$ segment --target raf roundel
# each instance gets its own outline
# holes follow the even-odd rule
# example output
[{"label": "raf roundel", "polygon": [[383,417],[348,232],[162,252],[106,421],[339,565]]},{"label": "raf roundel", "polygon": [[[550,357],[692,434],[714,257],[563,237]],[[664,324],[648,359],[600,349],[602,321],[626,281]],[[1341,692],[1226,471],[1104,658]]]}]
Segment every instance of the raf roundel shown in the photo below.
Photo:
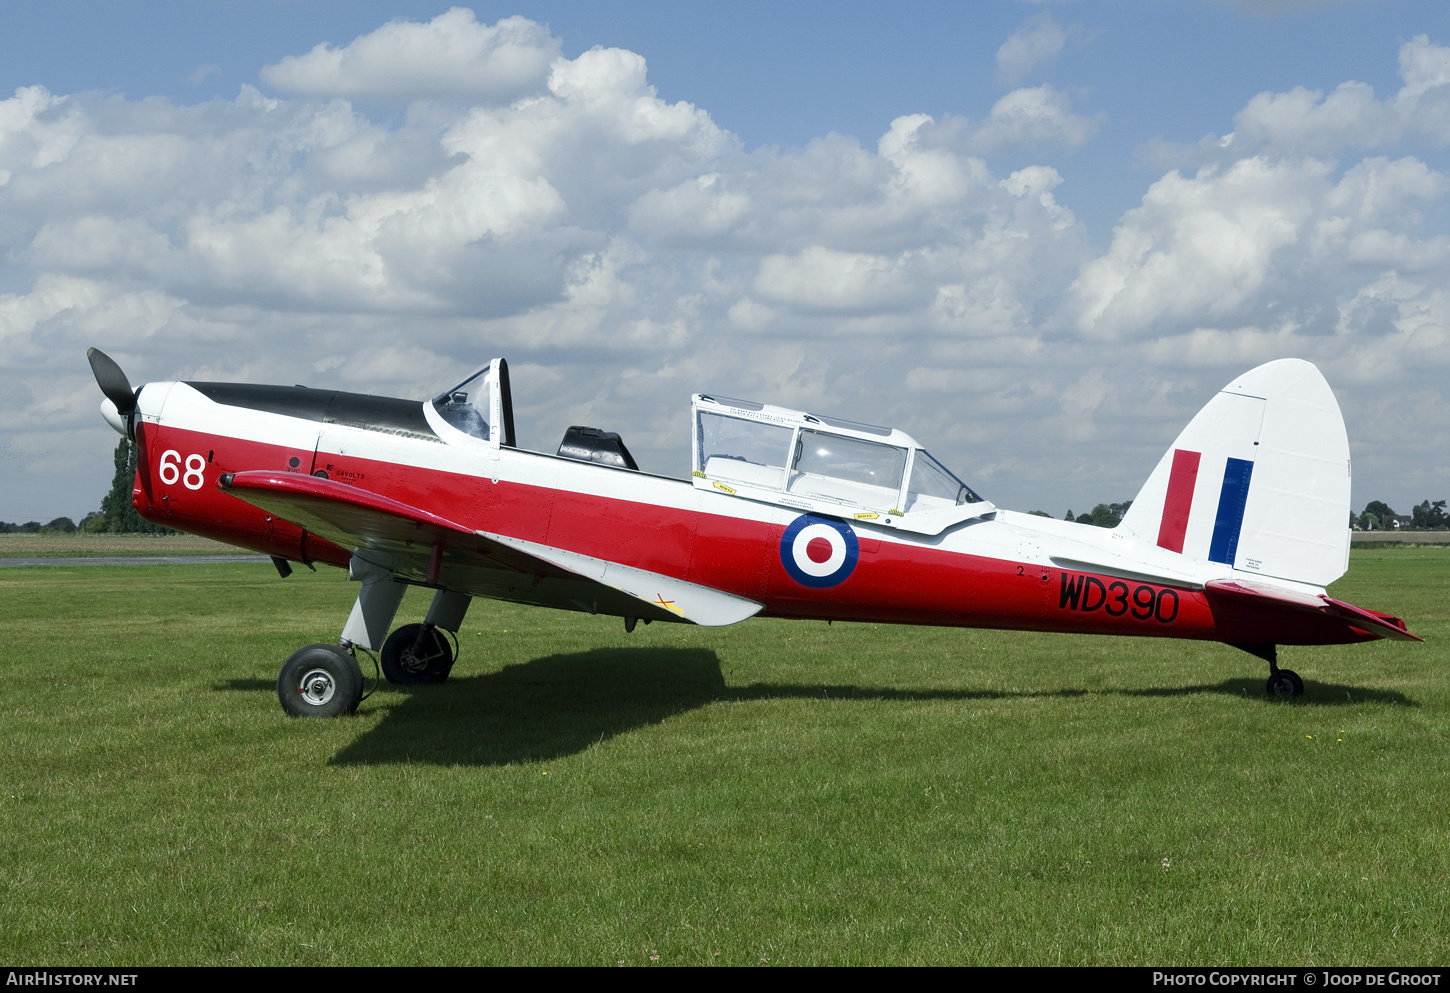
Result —
[{"label": "raf roundel", "polygon": [[859,556],[859,543],[851,527],[839,521],[812,515],[802,515],[794,520],[782,535],[779,553],[786,572],[798,583],[813,588],[827,588],[837,586],[852,574]]}]

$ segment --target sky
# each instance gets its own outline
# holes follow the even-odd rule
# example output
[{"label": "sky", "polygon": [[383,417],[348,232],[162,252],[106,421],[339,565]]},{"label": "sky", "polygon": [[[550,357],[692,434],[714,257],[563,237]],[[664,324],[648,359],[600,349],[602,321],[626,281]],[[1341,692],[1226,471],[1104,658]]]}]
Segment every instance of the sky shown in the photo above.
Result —
[{"label": "sky", "polygon": [[0,521],[76,519],[97,508],[110,483],[116,435],[101,420],[85,347],[108,351],[132,378],[274,382],[424,399],[500,354],[509,359],[520,445],[551,453],[571,423],[619,431],[645,470],[687,475],[689,394],[716,392],[903,428],[998,506],[1053,513],[1131,498],[1181,428],[1231,378],[1260,363],[1292,355],[1316,362],[1336,392],[1352,441],[1354,509],[1379,498],[1398,510],[1450,495],[1450,20],[1443,2],[1183,1],[912,3],[331,3],[55,3],[8,5],[0,52]]}]

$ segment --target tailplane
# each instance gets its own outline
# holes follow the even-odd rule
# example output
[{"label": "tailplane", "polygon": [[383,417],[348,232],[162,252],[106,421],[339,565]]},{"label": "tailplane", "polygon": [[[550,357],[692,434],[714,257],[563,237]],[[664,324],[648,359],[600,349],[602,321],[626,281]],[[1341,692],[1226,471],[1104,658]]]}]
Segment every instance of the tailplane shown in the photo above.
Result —
[{"label": "tailplane", "polygon": [[1349,448],[1342,416],[1330,387],[1314,364],[1298,359],[1282,359],[1259,366],[1232,381],[1197,414],[1165,454],[1130,507],[1119,528],[1137,538],[1192,559],[1221,563],[1246,573],[1324,586],[1343,575],[1348,565],[1350,479]]}]

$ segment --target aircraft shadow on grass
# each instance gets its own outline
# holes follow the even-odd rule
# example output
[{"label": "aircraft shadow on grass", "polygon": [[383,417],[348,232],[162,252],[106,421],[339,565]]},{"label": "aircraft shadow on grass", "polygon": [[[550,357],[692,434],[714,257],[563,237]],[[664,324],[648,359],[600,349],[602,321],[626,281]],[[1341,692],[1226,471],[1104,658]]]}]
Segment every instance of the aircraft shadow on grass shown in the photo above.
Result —
[{"label": "aircraft shadow on grass", "polygon": [[[451,679],[443,686],[384,687],[373,700],[389,708],[379,724],[335,755],[333,765],[365,765],[410,762],[475,765],[499,765],[550,760],[577,753],[596,743],[713,703],[785,699],[880,701],[978,700],[1113,695],[1152,697],[1215,693],[1266,701],[1262,679],[1234,678],[1217,684],[1145,689],[1067,689],[1044,691],[917,689],[820,684],[776,684],[726,685],[716,653],[703,648],[602,649],[543,657],[488,674]],[[1413,707],[1413,701],[1395,692],[1310,682],[1296,706],[1327,706],[1374,702]],[[274,682],[239,678],[216,685],[217,690],[275,690]]]}]

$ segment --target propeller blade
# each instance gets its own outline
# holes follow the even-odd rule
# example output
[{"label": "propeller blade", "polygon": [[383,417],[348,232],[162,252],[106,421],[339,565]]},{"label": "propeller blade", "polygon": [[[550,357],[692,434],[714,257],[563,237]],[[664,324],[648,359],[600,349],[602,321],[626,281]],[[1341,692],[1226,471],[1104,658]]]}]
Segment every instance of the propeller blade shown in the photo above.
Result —
[{"label": "propeller blade", "polygon": [[98,349],[93,347],[87,349],[87,356],[99,387],[103,393],[115,406],[119,414],[125,419],[134,411],[136,404],[135,394],[125,374],[116,362]]}]

